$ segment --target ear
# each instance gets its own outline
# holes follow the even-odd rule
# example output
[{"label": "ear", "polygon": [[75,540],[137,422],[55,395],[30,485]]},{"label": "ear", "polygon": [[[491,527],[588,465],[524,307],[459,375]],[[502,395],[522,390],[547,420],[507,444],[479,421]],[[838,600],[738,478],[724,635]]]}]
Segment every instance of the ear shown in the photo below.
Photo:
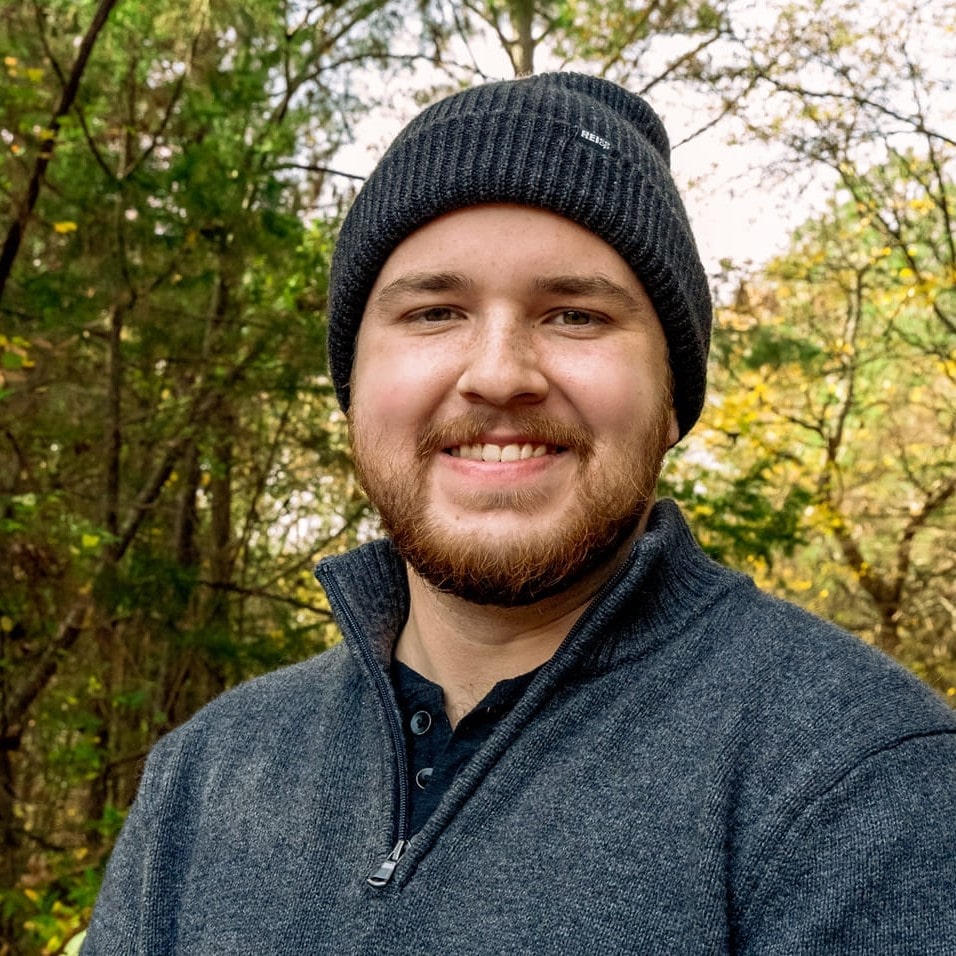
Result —
[{"label": "ear", "polygon": [[680,430],[675,409],[672,404],[670,409],[668,431],[667,435],[668,441],[667,449],[674,448],[680,437]]}]

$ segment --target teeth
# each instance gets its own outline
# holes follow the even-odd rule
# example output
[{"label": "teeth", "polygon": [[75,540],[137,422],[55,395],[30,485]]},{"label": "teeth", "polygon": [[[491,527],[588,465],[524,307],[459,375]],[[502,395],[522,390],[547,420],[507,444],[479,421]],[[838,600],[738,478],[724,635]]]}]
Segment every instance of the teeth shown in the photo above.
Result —
[{"label": "teeth", "polygon": [[523,448],[516,444],[510,444],[500,449],[500,461],[505,462],[520,460]]},{"label": "teeth", "polygon": [[450,450],[453,456],[475,461],[494,462],[510,462],[542,457],[548,453],[549,449],[547,445],[527,443],[521,444],[514,443],[503,446],[489,443],[470,445],[463,445],[455,447]]}]

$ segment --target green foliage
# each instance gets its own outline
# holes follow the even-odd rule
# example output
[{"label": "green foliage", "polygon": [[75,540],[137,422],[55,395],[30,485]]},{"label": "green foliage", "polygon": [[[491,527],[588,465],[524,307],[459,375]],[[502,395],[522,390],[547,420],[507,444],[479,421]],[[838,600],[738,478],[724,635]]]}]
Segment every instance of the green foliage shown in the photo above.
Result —
[{"label": "green foliage", "polygon": [[683,477],[665,483],[664,492],[678,500],[697,525],[699,539],[704,550],[717,560],[746,569],[756,564],[771,571],[777,559],[792,557],[797,548],[806,543],[803,521],[805,511],[812,499],[806,488],[791,487],[778,496],[767,494],[773,483],[771,462],[766,460],[753,463],[744,472],[711,482],[705,477]]},{"label": "green foliage", "polygon": [[806,368],[812,367],[819,362],[824,354],[817,343],[800,339],[792,333],[773,328],[756,327],[746,333],[746,343],[740,343],[740,333],[719,326],[714,335],[713,352],[719,362],[727,362],[732,355],[742,363],[742,367],[751,370],[757,370],[763,367],[780,368],[791,364]]},{"label": "green foliage", "polygon": [[160,10],[120,3],[95,37],[71,108],[57,117],[57,104],[97,4],[46,2],[30,8],[7,5],[0,26],[9,90],[0,101],[0,231],[10,238],[21,209],[29,212],[0,294],[0,441],[0,555],[8,572],[0,610],[0,734],[11,760],[0,764],[0,837],[5,849],[0,875],[5,907],[0,936],[30,951],[55,951],[88,916],[98,876],[150,743],[231,683],[322,649],[333,638],[326,608],[307,572],[318,555],[353,542],[365,505],[351,477],[340,418],[324,370],[324,314],[329,256],[344,188],[326,170],[360,105],[344,92],[350,72],[381,53],[386,3],[347,2],[294,11],[274,2],[202,4],[181,0]]},{"label": "green foliage", "polygon": [[[946,211],[956,202],[956,187],[939,173],[943,167],[908,154],[856,174],[852,190],[841,191],[824,214],[797,230],[791,251],[770,264],[761,279],[740,292],[735,307],[722,310],[715,337],[712,407],[707,412],[706,456],[720,464],[694,485],[687,476],[677,490],[702,515],[702,537],[715,539],[722,555],[747,566],[768,586],[851,628],[896,655],[949,695],[956,696],[953,633],[953,555],[956,551],[956,480],[951,469],[956,452],[956,351],[951,328],[954,317],[943,295],[954,275],[952,222]],[[742,550],[727,530],[739,524],[773,544],[762,551],[751,538]],[[681,464],[684,476],[703,456],[700,447]],[[779,525],[761,510],[761,501],[779,511]]]}]

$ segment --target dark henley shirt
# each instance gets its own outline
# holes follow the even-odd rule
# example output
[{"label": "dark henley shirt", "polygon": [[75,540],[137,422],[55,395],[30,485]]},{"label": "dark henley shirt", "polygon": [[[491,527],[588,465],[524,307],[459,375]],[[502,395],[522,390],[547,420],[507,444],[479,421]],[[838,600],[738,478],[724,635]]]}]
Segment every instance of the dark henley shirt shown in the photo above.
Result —
[{"label": "dark henley shirt", "polygon": [[462,718],[453,732],[444,708],[443,689],[401,662],[392,661],[392,680],[402,718],[410,780],[410,833],[417,833],[435,809],[460,768],[471,758],[492,732],[498,720],[514,706],[530,682],[536,671],[498,682],[471,712]]}]

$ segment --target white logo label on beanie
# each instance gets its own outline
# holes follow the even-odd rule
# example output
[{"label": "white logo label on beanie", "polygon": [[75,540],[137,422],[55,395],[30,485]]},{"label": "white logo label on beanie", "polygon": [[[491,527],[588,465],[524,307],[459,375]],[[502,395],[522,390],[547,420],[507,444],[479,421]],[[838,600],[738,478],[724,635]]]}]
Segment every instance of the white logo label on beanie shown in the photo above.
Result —
[{"label": "white logo label on beanie", "polygon": [[610,150],[611,144],[608,140],[588,130],[582,128],[580,131],[580,136],[585,139],[599,146],[605,150]]}]

